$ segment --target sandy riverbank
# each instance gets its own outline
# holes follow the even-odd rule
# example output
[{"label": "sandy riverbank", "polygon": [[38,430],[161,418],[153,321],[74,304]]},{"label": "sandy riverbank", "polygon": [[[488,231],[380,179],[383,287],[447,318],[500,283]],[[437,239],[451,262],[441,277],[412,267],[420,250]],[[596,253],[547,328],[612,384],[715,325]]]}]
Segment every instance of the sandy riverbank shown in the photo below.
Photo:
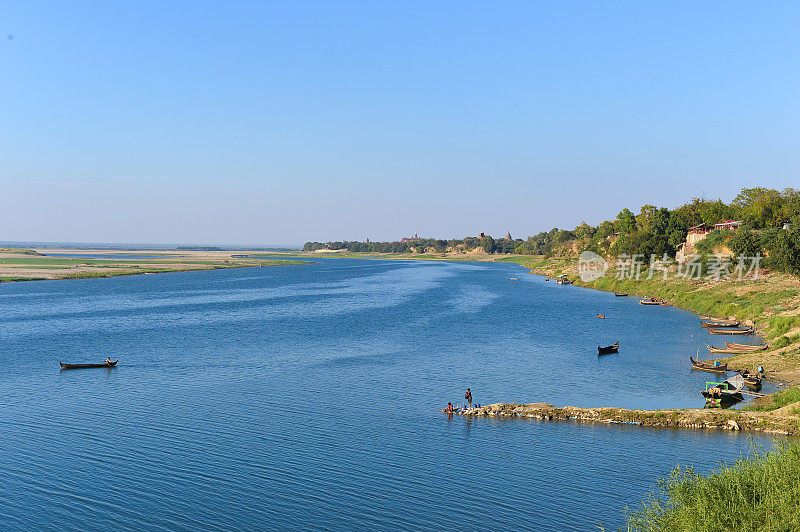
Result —
[{"label": "sandy riverbank", "polygon": [[[187,271],[248,267],[258,267],[297,264],[304,264],[304,262],[288,259],[261,259],[245,257],[250,252],[233,250],[227,251],[163,251],[159,250],[129,251],[90,249],[36,249],[37,254],[11,253],[0,253],[0,282],[35,280],[44,280],[94,278]],[[82,255],[86,257],[65,257],[47,256],[54,254]],[[121,258],[111,257],[118,254]],[[132,256],[141,254],[141,258]]]}]

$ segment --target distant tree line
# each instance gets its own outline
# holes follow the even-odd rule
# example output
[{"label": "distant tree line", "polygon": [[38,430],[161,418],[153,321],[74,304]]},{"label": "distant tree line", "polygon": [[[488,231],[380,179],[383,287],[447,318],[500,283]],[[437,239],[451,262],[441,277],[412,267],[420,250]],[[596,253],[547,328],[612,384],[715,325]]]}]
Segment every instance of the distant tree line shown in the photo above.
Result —
[{"label": "distant tree line", "polygon": [[753,256],[760,254],[766,257],[763,264],[780,271],[800,274],[800,192],[790,187],[782,191],[766,188],[744,188],[730,204],[717,200],[697,198],[674,209],[649,205],[642,206],[637,214],[625,207],[615,218],[593,226],[585,222],[570,230],[554,228],[522,240],[495,239],[489,236],[447,240],[435,239],[422,239],[392,242],[307,242],[303,249],[308,252],[323,249],[381,253],[423,253],[431,251],[439,253],[456,250],[468,252],[480,247],[487,253],[512,253],[528,255],[561,256],[574,256],[587,249],[606,256],[633,255],[674,257],[679,246],[685,241],[690,228],[702,224],[711,229],[714,225],[731,219],[743,222],[737,231],[713,230],[696,247],[700,254],[710,254],[717,245],[726,245],[737,255]]},{"label": "distant tree line", "polygon": [[483,238],[470,236],[459,239],[452,239],[448,240],[427,238],[414,239],[405,241],[385,242],[340,241],[323,243],[319,242],[306,242],[303,248],[304,251],[316,251],[321,249],[336,250],[346,250],[352,252],[381,253],[416,253],[420,254],[428,252],[443,253],[450,251],[470,252],[480,247],[487,253],[514,253],[516,247],[523,243],[522,239],[513,240],[501,239],[497,240],[486,234]]}]

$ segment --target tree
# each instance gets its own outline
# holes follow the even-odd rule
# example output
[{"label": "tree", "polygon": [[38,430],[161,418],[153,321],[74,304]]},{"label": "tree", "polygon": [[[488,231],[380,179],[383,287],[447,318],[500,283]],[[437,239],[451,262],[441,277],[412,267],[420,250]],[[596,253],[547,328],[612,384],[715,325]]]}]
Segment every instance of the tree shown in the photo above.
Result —
[{"label": "tree", "polygon": [[633,233],[636,229],[636,219],[633,213],[629,209],[625,208],[617,215],[617,217],[619,228],[619,232],[622,234],[628,234]]},{"label": "tree", "polygon": [[754,257],[762,252],[760,237],[758,234],[748,228],[741,227],[728,243],[729,246],[736,256]]},{"label": "tree", "polygon": [[489,254],[493,252],[495,247],[495,243],[494,239],[490,235],[486,235],[481,241],[481,245],[484,251]]}]

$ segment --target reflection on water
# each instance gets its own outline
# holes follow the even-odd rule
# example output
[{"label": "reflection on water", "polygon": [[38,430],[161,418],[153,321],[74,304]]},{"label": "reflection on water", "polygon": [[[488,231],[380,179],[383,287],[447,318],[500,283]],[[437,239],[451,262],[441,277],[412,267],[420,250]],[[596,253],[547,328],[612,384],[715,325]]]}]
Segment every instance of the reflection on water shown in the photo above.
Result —
[{"label": "reflection on water", "polygon": [[[688,355],[696,352],[702,332],[694,315],[674,308],[645,308],[631,299],[546,282],[511,265],[321,259],[310,266],[189,272],[178,274],[0,285],[0,519],[13,528],[406,528],[589,529],[602,522],[608,530],[622,524],[624,504],[635,504],[673,464],[693,464],[702,472],[749,449],[750,439],[739,434],[536,421],[452,418],[439,411],[449,401],[459,404],[468,385],[477,403],[544,401],[559,405],[644,407],[649,408],[702,406],[701,388],[711,376],[689,370]],[[58,371],[58,362],[100,362],[108,356],[121,359],[116,369]],[[620,354],[597,357],[595,346],[621,342]],[[771,445],[769,437],[755,436],[757,444]]]}]

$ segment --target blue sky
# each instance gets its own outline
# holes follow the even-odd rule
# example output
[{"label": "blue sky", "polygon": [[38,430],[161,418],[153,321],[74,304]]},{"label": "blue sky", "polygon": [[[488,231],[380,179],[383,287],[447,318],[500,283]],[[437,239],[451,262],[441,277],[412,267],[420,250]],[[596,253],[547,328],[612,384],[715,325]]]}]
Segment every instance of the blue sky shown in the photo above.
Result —
[{"label": "blue sky", "polygon": [[647,203],[672,207],[698,195],[730,200],[742,186],[800,187],[800,4],[793,2],[502,2],[31,2],[0,5],[0,239],[164,243],[291,244],[312,240],[364,239],[391,240],[415,231],[426,236],[451,237],[483,232],[524,236],[557,226],[570,228],[584,220],[595,223]]}]

